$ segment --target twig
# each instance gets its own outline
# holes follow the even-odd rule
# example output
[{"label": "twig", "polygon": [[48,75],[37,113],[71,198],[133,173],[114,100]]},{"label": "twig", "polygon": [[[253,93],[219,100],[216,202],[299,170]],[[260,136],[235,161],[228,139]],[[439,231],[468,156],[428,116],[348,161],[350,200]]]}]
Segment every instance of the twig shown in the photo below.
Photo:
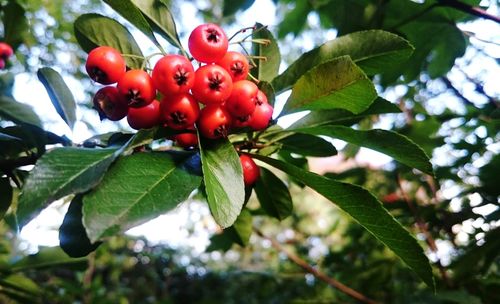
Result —
[{"label": "twig", "polygon": [[500,23],[500,18],[497,16],[492,15],[485,11],[484,9],[477,7],[464,3],[461,2],[457,0],[437,0],[440,5],[456,9],[469,14],[472,15],[486,19],[491,20],[495,22]]},{"label": "twig", "polygon": [[88,267],[85,273],[84,272],[83,283],[83,287],[85,291],[83,300],[84,304],[91,304],[92,302],[92,293],[90,292],[93,276],[95,269],[95,252],[93,252],[89,254],[88,259]]},{"label": "twig", "polygon": [[437,261],[436,263],[438,267],[444,282],[447,286],[451,286],[450,281],[445,269],[437,255],[438,248],[434,239],[427,228],[427,226],[420,216],[417,209],[412,202],[410,198],[406,192],[403,187],[402,180],[399,174],[397,174],[397,183],[403,199],[408,206],[415,219],[418,228],[425,236],[426,241],[429,247],[434,254],[436,254]]},{"label": "twig", "polygon": [[270,237],[264,235],[258,228],[254,227],[254,231],[261,237],[270,241],[273,247],[277,250],[285,254],[288,258],[290,260],[303,269],[311,274],[318,279],[322,281],[344,293],[355,299],[364,303],[373,304],[377,304],[377,302],[369,298],[357,291],[332,278],[328,276],[324,273],[308,264],[307,262],[285,248],[276,240]]},{"label": "twig", "polygon": [[489,95],[485,92],[483,84],[469,76],[464,70],[459,67],[456,68],[465,76],[467,80],[473,84],[474,84],[476,92],[486,97],[491,106],[495,107],[496,108],[500,107],[498,100]]},{"label": "twig", "polygon": [[467,98],[453,85],[449,79],[445,76],[446,77],[441,77],[441,79],[444,83],[448,89],[449,89],[454,92],[453,93],[467,104],[470,105],[475,106],[475,104]]}]

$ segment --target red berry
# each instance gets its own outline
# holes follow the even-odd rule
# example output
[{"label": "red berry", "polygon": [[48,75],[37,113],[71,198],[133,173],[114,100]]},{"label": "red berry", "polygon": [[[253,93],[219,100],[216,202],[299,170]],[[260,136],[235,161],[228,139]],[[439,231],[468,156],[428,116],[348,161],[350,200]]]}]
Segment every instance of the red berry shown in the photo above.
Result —
[{"label": "red berry", "polygon": [[228,71],[232,78],[233,82],[246,79],[249,71],[249,64],[247,58],[241,53],[232,51],[228,51],[221,60],[216,63]]},{"label": "red berry", "polygon": [[111,47],[105,46],[94,48],[89,54],[86,63],[86,70],[91,79],[102,84],[112,84],[117,82],[125,74],[126,68],[126,63],[119,51]]},{"label": "red berry", "polygon": [[247,80],[241,80],[234,83],[232,91],[230,96],[226,102],[225,105],[227,109],[233,117],[243,117],[252,114],[255,109],[256,105],[255,103],[258,91],[258,87],[252,82]]},{"label": "red berry", "polygon": [[186,148],[194,147],[198,145],[198,137],[196,133],[194,132],[187,132],[185,133],[181,133],[174,136],[173,138],[177,144],[177,145],[181,147]]},{"label": "red berry", "polygon": [[156,91],[153,84],[152,80],[148,73],[142,70],[136,69],[125,72],[123,76],[118,82],[117,87],[120,93],[125,99],[130,107],[142,107],[147,105],[152,102],[156,95]]},{"label": "red berry", "polygon": [[228,40],[226,34],[218,25],[209,23],[200,25],[193,30],[190,35],[188,41],[188,47],[193,57],[197,60],[204,63],[213,63],[218,61],[226,54],[228,47]]},{"label": "red berry", "polygon": [[0,70],[5,68],[6,64],[4,60],[0,58]]},{"label": "red berry", "polygon": [[268,103],[268,101],[267,97],[264,92],[263,93],[260,89],[257,94],[256,99],[255,101],[256,105],[262,105],[264,103]]},{"label": "red berry", "polygon": [[12,56],[14,52],[13,51],[12,47],[8,44],[3,42],[0,42],[0,59],[3,59],[4,61],[8,59],[8,57]]},{"label": "red berry", "polygon": [[122,119],[127,115],[128,109],[127,103],[122,97],[119,93],[117,88],[112,86],[107,86],[97,91],[93,99],[94,108],[98,111],[101,121],[105,118],[113,121],[117,121]]},{"label": "red berry", "polygon": [[166,95],[170,94],[187,93],[192,87],[194,83],[194,69],[190,61],[186,57],[179,55],[167,55],[160,59],[155,66],[152,73],[152,78],[154,85],[162,94]]},{"label": "red berry", "polygon": [[194,84],[191,90],[194,97],[200,102],[204,104],[223,104],[231,94],[233,85],[231,77],[227,71],[218,65],[211,64],[200,67],[195,73],[195,79]]},{"label": "red berry", "polygon": [[151,128],[160,124],[161,119],[160,110],[160,104],[157,100],[153,100],[150,104],[140,108],[129,108],[127,116],[127,120],[131,128],[138,130],[141,129],[146,129]]},{"label": "red berry", "polygon": [[200,111],[198,103],[193,96],[187,93],[173,95],[171,96],[167,95],[162,99],[161,106],[162,120],[167,123],[170,128],[177,130],[181,130],[186,129],[191,126],[195,123],[199,116]]},{"label": "red berry", "polygon": [[208,105],[200,111],[200,116],[197,123],[197,127],[200,132],[204,137],[214,139],[218,138],[227,137],[229,129],[231,125],[231,117],[229,113],[221,106],[217,105]]},{"label": "red berry", "polygon": [[247,127],[249,122],[250,116],[249,114],[248,116],[238,117],[233,117],[232,120],[232,127],[235,128],[242,128]]},{"label": "red berry", "polygon": [[249,119],[248,126],[255,130],[262,130],[266,128],[267,128],[272,117],[273,112],[273,108],[270,104],[266,103],[262,103],[261,105],[257,105],[254,112],[252,114]]},{"label": "red berry", "polygon": [[256,163],[254,161],[250,156],[243,154],[244,155],[240,155],[240,161],[242,166],[243,172],[243,178],[245,186],[250,186],[254,184],[260,176],[260,170]]}]

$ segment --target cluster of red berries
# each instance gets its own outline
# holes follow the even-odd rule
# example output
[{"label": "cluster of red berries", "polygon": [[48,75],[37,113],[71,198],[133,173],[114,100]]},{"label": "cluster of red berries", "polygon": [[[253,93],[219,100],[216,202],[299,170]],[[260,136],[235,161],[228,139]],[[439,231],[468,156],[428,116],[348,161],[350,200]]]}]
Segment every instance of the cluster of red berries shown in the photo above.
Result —
[{"label": "cluster of red berries", "polygon": [[13,53],[14,53],[12,48],[9,44],[2,42],[0,42],[0,69],[4,69],[7,61],[9,57],[13,55]]},{"label": "cluster of red berries", "polygon": [[[201,63],[196,71],[188,57],[177,55],[165,55],[155,64],[151,74],[141,69],[127,69],[123,56],[116,50],[107,46],[98,47],[90,52],[86,64],[87,74],[96,82],[107,85],[118,84],[101,88],[95,95],[93,102],[102,119],[107,118],[114,121],[120,120],[126,116],[130,126],[135,129],[149,128],[159,125],[165,125],[180,133],[173,138],[180,147],[191,147],[197,145],[196,128],[203,137],[212,139],[226,137],[231,129],[248,127],[254,130],[261,130],[267,127],[272,116],[273,108],[268,102],[266,96],[253,81],[247,80],[249,71],[249,63],[245,55],[238,52],[228,51],[228,38],[222,29],[214,24],[204,24],[197,27],[191,32],[188,42],[189,50],[194,59]],[[157,91],[161,93],[162,99],[156,100]]]}]

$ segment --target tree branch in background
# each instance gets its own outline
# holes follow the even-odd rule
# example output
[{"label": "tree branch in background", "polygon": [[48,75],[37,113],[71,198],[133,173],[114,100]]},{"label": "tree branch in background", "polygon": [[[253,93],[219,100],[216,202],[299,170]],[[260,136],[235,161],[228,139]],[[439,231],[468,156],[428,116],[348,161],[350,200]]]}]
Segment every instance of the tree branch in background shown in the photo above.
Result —
[{"label": "tree branch in background", "polygon": [[436,259],[437,259],[436,263],[438,267],[443,280],[448,287],[452,286],[451,285],[450,281],[445,269],[440,260],[437,256],[438,249],[434,239],[428,229],[426,223],[422,219],[419,214],[417,209],[412,202],[412,201],[404,189],[402,180],[399,174],[397,174],[397,183],[403,199],[408,206],[415,220],[417,226],[420,231],[425,235],[425,239],[429,247],[434,254],[436,254]]},{"label": "tree branch in background", "polygon": [[92,297],[92,293],[90,291],[92,283],[92,281],[95,269],[95,252],[93,252],[89,254],[88,259],[88,267],[84,275],[82,284],[85,291],[84,299],[83,300],[84,304],[91,304],[93,301]]},{"label": "tree branch in background", "polygon": [[456,9],[469,14],[472,15],[486,19],[491,20],[495,22],[500,23],[500,18],[496,16],[489,14],[488,12],[481,8],[477,7],[455,0],[437,0],[440,5]]},{"label": "tree branch in background", "polygon": [[489,95],[485,92],[483,84],[478,81],[479,80],[474,79],[467,74],[464,70],[459,67],[456,68],[465,76],[467,80],[473,84],[474,84],[476,92],[486,97],[491,106],[495,107],[493,108],[497,108],[500,106],[498,100],[493,97]]},{"label": "tree branch in background", "polygon": [[475,104],[472,102],[461,93],[451,82],[446,76],[442,77],[441,78],[441,79],[444,83],[448,89],[449,89],[458,97],[467,104],[475,107]]},{"label": "tree branch in background", "polygon": [[342,292],[359,301],[364,303],[373,304],[377,304],[377,302],[369,298],[355,290],[332,278],[328,276],[324,273],[308,264],[307,262],[292,252],[283,247],[278,241],[270,237],[264,235],[258,228],[254,227],[254,231],[262,238],[270,241],[273,247],[277,250],[283,253],[294,263],[318,279],[337,289]]}]

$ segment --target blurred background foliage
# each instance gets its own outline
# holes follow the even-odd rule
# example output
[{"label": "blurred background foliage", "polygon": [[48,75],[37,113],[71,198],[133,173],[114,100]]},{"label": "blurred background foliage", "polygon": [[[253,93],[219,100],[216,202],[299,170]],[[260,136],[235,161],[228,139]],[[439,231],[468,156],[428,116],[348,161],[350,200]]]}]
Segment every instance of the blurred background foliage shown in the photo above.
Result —
[{"label": "blurred background foliage", "polygon": [[[285,66],[304,52],[336,36],[367,29],[385,29],[407,38],[415,47],[415,52],[406,64],[373,79],[381,95],[399,106],[404,113],[365,119],[357,124],[359,129],[375,126],[396,130],[411,138],[433,157],[436,180],[394,162],[382,167],[374,166],[358,157],[360,148],[346,144],[339,155],[328,164],[316,159],[289,159],[303,166],[330,168],[323,174],[364,186],[377,195],[396,218],[416,236],[433,262],[438,290],[436,294],[425,286],[388,250],[365,230],[334,208],[320,197],[290,180],[295,211],[293,216],[281,222],[259,216],[258,204],[252,198],[248,204],[254,215],[254,223],[266,237],[253,234],[247,247],[232,244],[220,235],[214,235],[206,252],[198,252],[189,246],[179,247],[151,244],[145,238],[117,237],[104,244],[86,259],[70,259],[57,248],[43,248],[34,256],[27,255],[26,248],[7,220],[0,223],[0,303],[188,303],[347,303],[353,300],[309,274],[287,258],[286,252],[292,252],[307,263],[380,303],[500,303],[500,241],[499,176],[500,172],[498,63],[499,41],[485,41],[469,27],[500,34],[498,22],[498,1],[463,0],[459,1],[359,0],[275,0],[277,23],[268,26],[279,39]],[[9,73],[0,73],[0,90],[3,95],[12,95],[15,75],[21,73],[33,74],[41,66],[53,66],[81,83],[84,90],[89,90],[90,84],[83,72],[85,53],[77,46],[73,31],[73,21],[84,12],[102,12],[119,18],[101,1],[2,0],[0,4],[2,21],[16,23],[16,32],[7,32],[0,26],[0,34],[16,48],[16,58],[9,66]],[[177,21],[182,23],[181,6],[187,2],[197,9],[199,19],[230,26],[252,5],[259,5],[260,1],[238,0],[202,0],[196,1],[169,1]],[[90,92],[80,99],[81,111],[89,108]],[[186,223],[187,238],[193,235],[196,222]],[[178,26],[182,37],[191,30]],[[13,195],[1,190],[2,200]],[[344,145],[334,141],[339,150]],[[276,247],[271,239],[282,245]]]}]

